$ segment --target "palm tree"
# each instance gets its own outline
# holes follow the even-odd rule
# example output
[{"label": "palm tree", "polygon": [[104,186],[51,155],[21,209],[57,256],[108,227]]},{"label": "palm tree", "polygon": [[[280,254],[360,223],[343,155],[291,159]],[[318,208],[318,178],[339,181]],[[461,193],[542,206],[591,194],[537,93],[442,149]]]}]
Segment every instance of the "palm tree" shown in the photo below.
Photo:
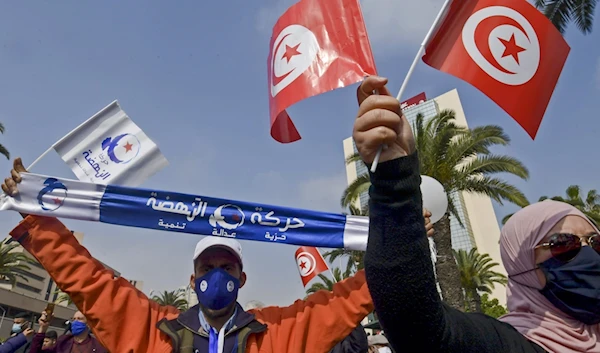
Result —
[{"label": "palm tree", "polygon": [[501,173],[507,173],[526,180],[529,176],[528,169],[517,159],[509,156],[493,154],[489,148],[497,146],[508,146],[510,139],[499,126],[487,125],[471,129],[455,125],[455,112],[451,110],[444,110],[426,122],[422,114],[418,114],[413,128],[417,150],[419,151],[420,172],[437,180],[442,184],[448,196],[448,213],[434,225],[436,248],[438,256],[436,263],[436,271],[443,298],[450,305],[457,308],[462,307],[463,299],[459,270],[452,251],[452,247],[449,217],[451,213],[462,226],[462,220],[457,211],[457,206],[452,196],[462,192],[469,192],[487,196],[501,204],[506,201],[522,206],[528,204],[528,200],[518,188],[497,177]]},{"label": "palm tree", "polygon": [[[577,185],[570,185],[566,190],[566,197],[555,196],[550,199],[567,203],[575,207],[597,224],[600,224],[600,195],[598,195],[597,190],[593,189],[589,190],[584,200],[582,197],[581,187]],[[549,198],[546,196],[542,196],[539,200],[540,202]]]},{"label": "palm tree", "polygon": [[[527,168],[518,160],[512,157],[494,154],[490,151],[491,147],[509,145],[510,139],[499,126],[487,125],[471,129],[459,126],[455,122],[455,113],[451,110],[444,110],[426,122],[422,114],[417,115],[413,128],[417,149],[419,153],[421,174],[434,178],[442,184],[448,195],[448,213],[434,225],[437,254],[436,269],[437,277],[444,301],[455,308],[463,308],[464,299],[459,271],[452,252],[450,225],[450,214],[462,225],[463,221],[458,213],[453,196],[461,192],[469,192],[487,196],[501,204],[506,201],[522,206],[528,204],[527,198],[518,188],[496,177],[499,173],[508,173],[525,180],[530,176]],[[362,183],[355,182],[348,186],[342,198],[342,208],[353,204],[363,190],[367,190],[370,186],[369,175],[359,177]],[[356,154],[347,158],[347,163],[360,161],[360,156]]]},{"label": "palm tree", "polygon": [[158,295],[153,295],[154,292],[151,293],[152,299],[160,305],[165,306],[172,306],[176,307],[179,311],[184,311],[188,309],[188,304],[187,300],[183,298],[183,291],[180,289],[172,291],[164,291]]},{"label": "palm tree", "polygon": [[21,245],[17,243],[8,244],[4,242],[0,242],[0,280],[7,282],[14,286],[18,278],[28,282],[28,278],[23,275],[23,271],[31,270],[28,264],[30,264],[34,261],[23,252],[13,251]]},{"label": "palm tree", "polygon": [[535,5],[548,18],[559,31],[562,35],[565,33],[567,25],[571,22],[575,22],[580,31],[585,34],[591,33],[593,24],[594,12],[597,0],[536,0]]},{"label": "palm tree", "polygon": [[341,270],[338,268],[334,268],[331,272],[333,276],[333,280],[323,274],[320,274],[317,276],[321,279],[322,283],[315,283],[308,289],[306,291],[307,294],[311,294],[321,290],[333,291],[333,285],[338,282],[350,276],[346,276],[346,273],[342,274]]},{"label": "palm tree", "polygon": [[64,302],[66,302],[68,307],[69,306],[70,306],[74,304],[74,303],[70,296],[59,289],[58,289],[53,293],[57,293],[59,294],[56,300],[55,301],[56,304],[60,304]]},{"label": "palm tree", "polygon": [[462,249],[457,251],[453,250],[453,253],[456,259],[460,273],[462,287],[465,293],[466,298],[464,307],[470,311],[482,312],[480,292],[491,293],[495,283],[506,285],[507,280],[506,275],[490,270],[500,264],[493,261],[489,254],[479,254],[476,248],[472,248],[468,253]]},{"label": "palm tree", "polygon": [[364,258],[365,252],[363,251],[342,249],[335,249],[327,252],[323,255],[330,263],[334,263],[335,259],[346,257],[348,258],[346,268],[343,274],[344,278],[350,277],[351,276],[358,271],[364,269]]},{"label": "palm tree", "polygon": [[[0,145],[0,154],[4,155],[6,158],[10,160],[10,154],[8,150],[1,144]],[[0,124],[0,133],[4,134],[3,133],[5,132],[5,128],[3,124],[1,122]]]},{"label": "palm tree", "polygon": [[[539,198],[538,203],[547,199],[564,202],[570,204],[582,212],[592,221],[598,225],[600,225],[600,195],[598,195],[597,190],[593,189],[589,190],[584,200],[581,196],[582,192],[580,186],[576,185],[571,185],[566,190],[566,197],[558,196],[551,197],[543,196]],[[504,225],[513,214],[509,214],[503,218],[502,223]]]}]

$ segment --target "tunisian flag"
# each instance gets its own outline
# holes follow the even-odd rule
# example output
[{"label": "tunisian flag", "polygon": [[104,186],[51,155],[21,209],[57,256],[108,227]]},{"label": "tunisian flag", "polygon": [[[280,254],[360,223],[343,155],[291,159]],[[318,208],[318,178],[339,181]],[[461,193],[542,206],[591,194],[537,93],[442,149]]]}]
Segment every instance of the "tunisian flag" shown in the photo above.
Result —
[{"label": "tunisian flag", "polygon": [[569,52],[570,48],[560,33],[544,15],[525,0],[460,0],[452,3],[444,20],[427,46],[423,61],[432,67],[455,76],[473,85],[495,102],[520,124],[534,140]]},{"label": "tunisian flag", "polygon": [[318,249],[314,247],[303,246],[303,247],[298,248],[295,254],[296,262],[298,266],[299,273],[301,277],[304,287],[315,277],[321,273],[330,270]]},{"label": "tunisian flag", "polygon": [[271,135],[277,142],[288,143],[298,141],[301,137],[285,109],[303,99],[352,84],[362,80],[364,76],[376,74],[375,65],[358,0],[302,0],[289,8],[279,19],[273,29],[268,60],[268,81]]}]

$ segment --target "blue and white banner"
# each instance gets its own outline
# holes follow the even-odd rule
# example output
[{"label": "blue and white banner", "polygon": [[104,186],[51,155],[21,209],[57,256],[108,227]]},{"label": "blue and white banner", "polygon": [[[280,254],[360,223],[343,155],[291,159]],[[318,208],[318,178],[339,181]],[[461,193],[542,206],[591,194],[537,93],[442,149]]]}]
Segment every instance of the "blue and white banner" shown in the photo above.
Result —
[{"label": "blue and white banner", "polygon": [[219,236],[247,240],[330,248],[344,248],[352,250],[366,250],[368,235],[368,218],[364,217],[312,211],[247,202],[236,201],[163,191],[91,183],[51,177],[29,173],[23,173],[18,196],[12,197],[3,194],[0,200],[0,210],[12,210],[27,214],[92,221],[128,226],[196,234],[208,236]]}]

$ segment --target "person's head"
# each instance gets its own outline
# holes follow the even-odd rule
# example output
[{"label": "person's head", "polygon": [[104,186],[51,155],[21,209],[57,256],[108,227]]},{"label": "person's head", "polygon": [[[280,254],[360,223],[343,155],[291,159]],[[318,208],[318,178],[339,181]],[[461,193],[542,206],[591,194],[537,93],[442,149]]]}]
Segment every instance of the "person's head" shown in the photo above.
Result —
[{"label": "person's head", "polygon": [[390,353],[392,352],[387,339],[384,335],[380,334],[378,335],[374,335],[368,336],[369,350],[369,352],[384,353]]},{"label": "person's head", "polygon": [[87,325],[87,319],[83,314],[81,311],[77,311],[73,316],[70,323],[71,327],[71,331],[73,335],[77,336],[89,333],[89,328]]},{"label": "person's head", "polygon": [[55,331],[50,330],[45,333],[45,337],[43,341],[42,349],[45,350],[52,348],[56,343],[56,341],[58,337],[57,332]]},{"label": "person's head", "polygon": [[216,319],[230,314],[236,304],[238,291],[246,283],[246,275],[243,271],[242,250],[241,244],[237,240],[215,236],[207,236],[198,242],[193,256],[194,274],[190,277],[191,285],[198,297],[200,307],[204,315],[210,318]]},{"label": "person's head", "polygon": [[574,207],[562,202],[547,200],[529,206],[514,214],[502,229],[500,243],[502,260],[509,276],[507,304],[509,311],[537,314],[543,317],[550,315],[565,320],[575,320],[588,325],[600,324],[600,306],[597,301],[600,290],[600,242],[598,236],[599,231],[585,215]]},{"label": "person's head", "polygon": [[13,321],[12,333],[19,333],[23,331],[23,330],[27,328],[29,321],[29,316],[27,313],[23,312],[14,316]]},{"label": "person's head", "polygon": [[245,311],[256,309],[261,309],[265,307],[265,304],[259,301],[256,300],[252,300],[248,302],[244,308]]}]

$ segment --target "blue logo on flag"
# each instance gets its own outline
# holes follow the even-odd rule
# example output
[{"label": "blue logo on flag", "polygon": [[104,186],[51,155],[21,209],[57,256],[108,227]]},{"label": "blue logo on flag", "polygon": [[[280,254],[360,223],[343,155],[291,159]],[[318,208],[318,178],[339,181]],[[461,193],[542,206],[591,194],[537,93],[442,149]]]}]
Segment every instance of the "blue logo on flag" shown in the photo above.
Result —
[{"label": "blue logo on flag", "polygon": [[127,133],[116,136],[113,140],[111,137],[107,137],[102,143],[102,150],[106,150],[108,156],[111,161],[118,164],[127,164],[139,154],[140,148],[140,142],[136,136]]},{"label": "blue logo on flag", "polygon": [[47,178],[44,183],[45,187],[41,189],[37,197],[38,202],[42,209],[46,211],[53,211],[61,207],[66,199],[68,190],[66,186],[56,178]]}]

